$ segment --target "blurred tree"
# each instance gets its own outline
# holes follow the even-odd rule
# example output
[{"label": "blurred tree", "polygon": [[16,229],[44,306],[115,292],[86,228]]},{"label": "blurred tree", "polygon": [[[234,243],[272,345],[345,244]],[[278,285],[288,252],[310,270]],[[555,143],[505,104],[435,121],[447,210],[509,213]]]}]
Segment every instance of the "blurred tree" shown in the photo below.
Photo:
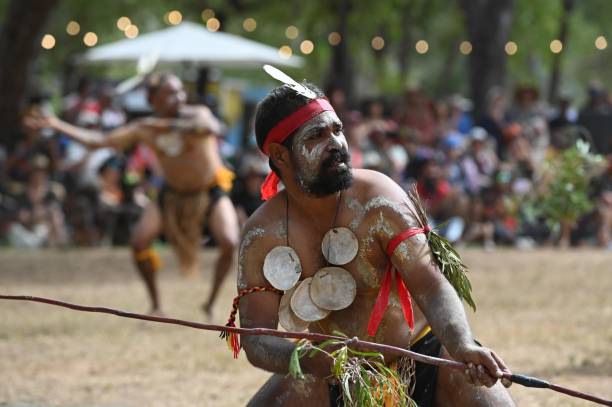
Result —
[{"label": "blurred tree", "polygon": [[328,87],[337,87],[343,90],[348,100],[352,100],[354,95],[353,67],[350,49],[350,37],[348,23],[348,19],[353,5],[351,0],[339,0],[336,5],[335,15],[336,15],[335,31],[340,35],[341,41],[338,45],[332,48],[332,52],[329,71],[326,82]]},{"label": "blurred tree", "polygon": [[0,142],[5,143],[13,139],[20,129],[20,111],[23,106],[28,84],[28,75],[32,63],[40,49],[38,41],[41,30],[58,0],[11,0],[5,10],[5,18],[0,29],[0,96],[0,127],[2,131],[0,138]]},{"label": "blurred tree", "polygon": [[466,27],[470,40],[473,45],[473,50],[470,56],[469,75],[471,93],[474,103],[475,116],[479,117],[485,109],[487,92],[493,87],[505,85],[506,65],[506,54],[503,49],[508,39],[512,25],[515,0],[460,0],[460,4],[465,16]]},{"label": "blurred tree", "polygon": [[[558,98],[559,85],[561,74],[561,64],[563,53],[559,52],[554,54],[550,79],[548,94],[548,100],[551,104],[556,102]],[[563,12],[559,24],[559,34],[557,38],[561,42],[562,46],[567,46],[569,35],[569,20],[574,7],[574,0],[560,0],[563,5]]]}]

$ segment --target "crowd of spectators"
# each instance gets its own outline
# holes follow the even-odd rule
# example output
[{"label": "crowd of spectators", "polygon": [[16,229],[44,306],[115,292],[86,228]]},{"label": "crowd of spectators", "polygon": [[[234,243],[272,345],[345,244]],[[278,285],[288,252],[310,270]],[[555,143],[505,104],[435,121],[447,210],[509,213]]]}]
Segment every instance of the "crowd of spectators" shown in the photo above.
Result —
[{"label": "crowd of spectators", "polygon": [[[374,98],[364,101],[359,110],[350,105],[340,90],[330,90],[327,94],[344,124],[354,168],[368,168],[383,172],[406,188],[415,183],[431,220],[449,240],[461,244],[479,244],[490,250],[499,245],[511,245],[521,248],[555,244],[590,245],[612,248],[612,98],[601,86],[589,87],[587,104],[579,112],[567,98],[553,108],[544,104],[534,87],[517,87],[513,92],[500,88],[490,89],[484,114],[474,118],[471,102],[458,94],[432,100],[420,89],[406,90],[400,99]],[[127,243],[131,230],[147,199],[155,199],[162,182],[162,175],[154,155],[144,145],[122,152],[106,149],[91,151],[61,135],[49,131],[31,132],[24,128],[22,136],[10,145],[0,146],[0,242],[17,247],[48,247],[122,245]],[[572,145],[578,137],[584,139],[598,152],[606,156],[606,165],[592,178],[590,195],[594,209],[578,220],[565,239],[541,217],[528,216],[525,205],[536,192],[542,193],[543,166],[547,158]],[[79,126],[107,131],[125,123],[134,116],[116,106],[112,87],[83,80],[75,93],[64,97],[61,117]],[[232,197],[242,222],[260,205],[259,188],[269,170],[266,159],[248,144],[225,150],[240,153],[224,157],[237,174]]]}]

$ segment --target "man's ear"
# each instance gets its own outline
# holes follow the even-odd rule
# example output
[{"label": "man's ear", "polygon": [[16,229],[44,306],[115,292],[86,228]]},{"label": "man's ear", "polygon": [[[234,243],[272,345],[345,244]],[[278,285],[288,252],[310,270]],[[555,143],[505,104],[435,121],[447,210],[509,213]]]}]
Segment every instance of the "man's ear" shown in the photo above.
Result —
[{"label": "man's ear", "polygon": [[278,143],[270,143],[268,147],[269,157],[273,164],[280,170],[288,168],[290,164],[290,158],[288,149],[282,145]]}]

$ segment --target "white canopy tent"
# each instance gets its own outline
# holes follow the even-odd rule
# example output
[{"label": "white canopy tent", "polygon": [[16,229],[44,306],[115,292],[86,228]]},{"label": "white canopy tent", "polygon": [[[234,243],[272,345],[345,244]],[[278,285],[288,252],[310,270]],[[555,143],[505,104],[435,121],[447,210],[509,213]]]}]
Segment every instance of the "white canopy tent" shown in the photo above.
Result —
[{"label": "white canopy tent", "polygon": [[83,54],[81,62],[86,63],[107,62],[137,61],[142,57],[157,55],[160,63],[175,63],[188,62],[205,66],[237,67],[260,66],[265,63],[280,66],[298,67],[302,65],[302,58],[294,56],[284,58],[280,56],[276,48],[234,35],[221,32],[210,32],[202,25],[189,22],[184,22],[177,26],[141,35],[134,39],[127,39],[95,47]]}]

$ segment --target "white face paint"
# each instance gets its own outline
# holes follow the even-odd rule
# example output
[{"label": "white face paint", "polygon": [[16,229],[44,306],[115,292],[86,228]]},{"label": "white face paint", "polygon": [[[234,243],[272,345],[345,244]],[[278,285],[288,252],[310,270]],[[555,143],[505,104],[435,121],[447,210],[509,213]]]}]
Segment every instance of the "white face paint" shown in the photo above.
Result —
[{"label": "white face paint", "polygon": [[[297,161],[296,175],[300,186],[309,192],[309,186],[316,181],[320,174],[322,162],[330,156],[325,154],[327,151],[336,150],[348,152],[348,144],[342,130],[342,124],[340,120],[333,111],[326,111],[311,119],[300,127],[296,133],[292,145],[292,150]],[[340,162],[339,167],[349,168],[346,164]]]}]

